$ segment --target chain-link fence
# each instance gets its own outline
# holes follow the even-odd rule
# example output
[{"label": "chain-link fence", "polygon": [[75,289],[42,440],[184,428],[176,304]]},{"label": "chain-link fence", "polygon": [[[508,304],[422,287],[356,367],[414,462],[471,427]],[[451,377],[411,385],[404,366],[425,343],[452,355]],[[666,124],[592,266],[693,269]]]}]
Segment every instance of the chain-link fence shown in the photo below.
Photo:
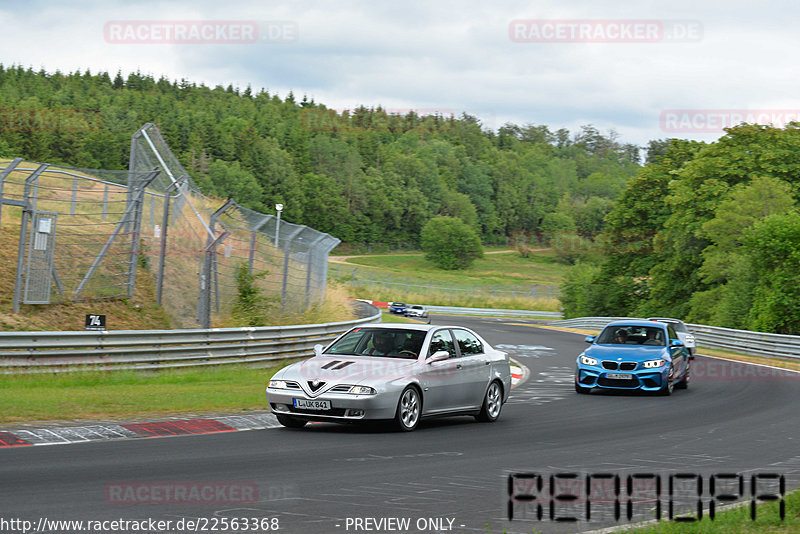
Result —
[{"label": "chain-link fence", "polygon": [[0,226],[5,206],[8,227],[12,216],[20,220],[19,244],[13,308],[18,312],[20,304],[41,304],[64,300],[132,297],[137,276],[152,275],[156,288],[156,301],[165,307],[178,328],[210,327],[213,317],[230,313],[237,294],[237,275],[245,269],[265,296],[279,302],[286,311],[300,311],[325,298],[328,254],[340,240],[312,229],[244,208],[232,200],[222,203],[206,197],[173,155],[157,128],[148,123],[133,135],[129,171],[84,170],[46,164],[33,164],[17,159],[0,165]]},{"label": "chain-link fence", "polygon": [[[20,222],[13,302],[14,310],[18,312],[21,304],[43,304],[67,300],[129,297],[133,295],[139,249],[138,232],[145,189],[156,175],[156,171],[137,173],[122,171],[85,170],[54,165],[25,162],[18,158],[0,167],[0,210],[0,224],[4,215],[7,229],[13,220]],[[9,249],[11,239],[3,239]]]}]

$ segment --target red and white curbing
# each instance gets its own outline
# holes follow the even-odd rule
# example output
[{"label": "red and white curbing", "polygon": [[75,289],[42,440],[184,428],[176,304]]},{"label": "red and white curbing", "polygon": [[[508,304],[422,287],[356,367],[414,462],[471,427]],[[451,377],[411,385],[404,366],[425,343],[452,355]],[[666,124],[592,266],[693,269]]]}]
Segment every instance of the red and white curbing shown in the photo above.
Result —
[{"label": "red and white curbing", "polygon": [[159,437],[181,435],[213,433],[263,429],[281,427],[272,413],[223,416],[212,419],[207,418],[133,423],[107,424],[86,426],[66,426],[32,429],[24,429],[0,432],[0,448],[11,447],[61,444],[148,437]]},{"label": "red and white curbing", "polygon": [[517,386],[523,379],[527,374],[527,369],[519,366],[512,362],[511,366],[512,388]]}]

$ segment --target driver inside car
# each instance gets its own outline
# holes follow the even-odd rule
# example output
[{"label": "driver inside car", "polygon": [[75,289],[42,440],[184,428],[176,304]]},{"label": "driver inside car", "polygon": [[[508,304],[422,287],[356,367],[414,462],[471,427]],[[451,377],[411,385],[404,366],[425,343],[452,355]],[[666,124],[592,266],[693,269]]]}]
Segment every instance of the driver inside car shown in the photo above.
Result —
[{"label": "driver inside car", "polygon": [[376,332],[373,336],[372,341],[373,347],[366,350],[365,354],[381,356],[388,356],[390,353],[395,352],[395,346],[393,333],[388,332]]}]

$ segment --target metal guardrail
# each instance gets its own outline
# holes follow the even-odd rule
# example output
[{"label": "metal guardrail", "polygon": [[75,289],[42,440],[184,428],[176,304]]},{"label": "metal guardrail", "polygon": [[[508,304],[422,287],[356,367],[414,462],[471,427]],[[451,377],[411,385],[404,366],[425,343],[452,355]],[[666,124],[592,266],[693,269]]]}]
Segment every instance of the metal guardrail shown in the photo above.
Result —
[{"label": "metal guardrail", "polygon": [[355,325],[379,321],[382,315],[373,307],[370,316],[351,321],[309,325],[266,327],[165,330],[140,330],[89,332],[0,332],[0,374],[16,374],[42,372],[113,370],[133,369],[142,370],[229,364],[262,364],[270,361],[311,356],[314,344],[324,344]]},{"label": "metal guardrail", "polygon": [[436,313],[458,315],[480,315],[510,317],[528,317],[560,318],[564,316],[561,312],[543,311],[518,310],[498,309],[472,308],[437,306],[426,306],[429,312]]},{"label": "metal guardrail", "polygon": [[[786,358],[800,360],[800,336],[765,333],[694,324],[686,324],[695,336],[698,348],[720,349],[747,355],[760,356],[772,358]],[[608,323],[615,320],[634,319],[630,317],[583,317],[572,319],[547,322],[551,326],[560,326],[574,328],[580,328],[599,331]]]},{"label": "metal guardrail", "polygon": [[[370,309],[368,316],[351,321],[321,324],[268,327],[173,330],[143,330],[88,332],[0,332],[0,374],[94,370],[116,370],[131,369],[142,370],[230,364],[254,364],[313,355],[314,344],[324,344],[353,326],[381,321],[381,312],[371,305],[362,304]],[[696,337],[698,348],[713,348],[745,354],[777,358],[800,359],[800,336],[762,333],[702,325],[687,324]],[[444,307],[429,307],[430,312],[441,313],[502,316],[504,311],[514,316],[546,316],[560,315],[556,312],[480,309]],[[610,322],[628,317],[584,317],[569,320],[548,321],[547,325],[598,330]]]}]

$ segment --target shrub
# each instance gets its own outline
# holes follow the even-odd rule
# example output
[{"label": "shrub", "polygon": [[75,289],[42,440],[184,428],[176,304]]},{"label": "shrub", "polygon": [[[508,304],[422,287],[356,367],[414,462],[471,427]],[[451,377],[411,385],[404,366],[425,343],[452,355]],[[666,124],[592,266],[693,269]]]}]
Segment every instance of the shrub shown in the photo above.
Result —
[{"label": "shrub", "polygon": [[426,258],[440,268],[448,270],[462,269],[471,265],[474,260],[483,256],[483,250],[477,233],[459,218],[444,216],[439,216],[430,220],[422,230],[420,243],[421,247],[426,254]]}]

